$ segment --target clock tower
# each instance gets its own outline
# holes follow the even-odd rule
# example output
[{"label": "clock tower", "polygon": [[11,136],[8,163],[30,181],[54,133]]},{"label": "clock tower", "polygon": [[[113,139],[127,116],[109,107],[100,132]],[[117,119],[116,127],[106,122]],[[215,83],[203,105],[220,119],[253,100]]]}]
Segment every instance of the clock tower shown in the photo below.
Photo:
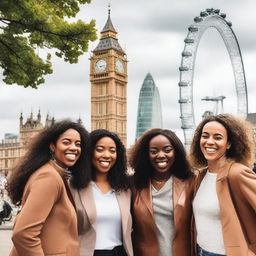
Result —
[{"label": "clock tower", "polygon": [[127,120],[127,60],[125,52],[118,43],[117,34],[116,30],[115,30],[110,17],[110,10],[108,10],[108,19],[101,33],[100,40],[96,48],[92,52],[92,56],[90,59],[90,71],[91,93],[91,130],[99,129],[100,128],[109,130],[118,134],[125,146],[127,138],[126,132]]}]

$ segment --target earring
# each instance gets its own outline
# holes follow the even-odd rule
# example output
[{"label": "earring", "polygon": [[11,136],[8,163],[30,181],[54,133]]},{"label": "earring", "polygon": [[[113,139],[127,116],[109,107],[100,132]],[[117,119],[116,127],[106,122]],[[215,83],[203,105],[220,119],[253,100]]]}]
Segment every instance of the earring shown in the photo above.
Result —
[{"label": "earring", "polygon": [[55,160],[54,152],[55,153],[54,151],[50,149],[50,159]]}]

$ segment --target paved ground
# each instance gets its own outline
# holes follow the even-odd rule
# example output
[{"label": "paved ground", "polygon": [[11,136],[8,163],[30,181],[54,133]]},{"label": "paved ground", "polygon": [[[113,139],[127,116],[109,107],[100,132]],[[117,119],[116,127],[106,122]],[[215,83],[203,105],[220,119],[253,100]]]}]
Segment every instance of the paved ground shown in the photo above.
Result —
[{"label": "paved ground", "polygon": [[12,223],[10,222],[3,223],[5,224],[0,225],[0,255],[3,256],[8,256],[12,247],[11,236],[12,232],[11,227],[12,227]]}]

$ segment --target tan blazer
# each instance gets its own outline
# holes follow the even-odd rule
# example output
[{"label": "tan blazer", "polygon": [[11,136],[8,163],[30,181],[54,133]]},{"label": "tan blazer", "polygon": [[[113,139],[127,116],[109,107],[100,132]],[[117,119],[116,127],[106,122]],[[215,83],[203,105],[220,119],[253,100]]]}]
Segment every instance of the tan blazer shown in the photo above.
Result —
[{"label": "tan blazer", "polygon": [[[220,211],[222,227],[225,248],[227,256],[249,256],[256,255],[256,174],[247,167],[239,163],[229,162],[222,171],[217,174],[216,188],[220,206]],[[206,173],[206,169],[200,172],[197,179],[195,187],[195,192],[197,191]],[[194,240],[196,244],[196,238]]]},{"label": "tan blazer", "polygon": [[49,162],[32,174],[25,187],[22,199],[22,208],[15,220],[12,239],[14,246],[9,256],[79,256],[79,252],[76,215],[75,209],[68,196],[66,187],[61,176],[63,173],[62,169],[55,166],[50,162]]},{"label": "tan blazer", "polygon": [[[71,187],[71,192],[73,196],[76,205],[78,222],[78,228],[80,247],[80,256],[92,256],[94,252],[96,240],[96,234],[97,216],[95,203],[93,195],[93,189],[90,183],[85,189],[77,190]],[[132,221],[130,211],[131,193],[129,189],[128,191],[116,192],[117,199],[120,209],[121,215],[122,229],[123,245],[128,255],[129,256],[133,256],[133,252],[131,239]]]},{"label": "tan blazer", "polygon": [[[132,203],[133,227],[133,231],[132,236],[135,256],[158,256],[159,252],[159,247],[156,227],[154,219],[152,201],[151,182],[148,187],[139,191],[133,190]],[[175,232],[172,243],[172,256],[191,256],[190,227],[192,212],[191,199],[192,201],[192,178],[187,181],[183,181],[177,178],[173,177],[173,189],[172,193],[174,214],[174,222]]]}]

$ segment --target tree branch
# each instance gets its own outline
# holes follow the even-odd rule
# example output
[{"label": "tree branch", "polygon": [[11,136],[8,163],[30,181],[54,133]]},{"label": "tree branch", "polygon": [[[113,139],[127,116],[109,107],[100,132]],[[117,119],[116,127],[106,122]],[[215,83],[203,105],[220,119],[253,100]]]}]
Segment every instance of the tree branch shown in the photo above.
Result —
[{"label": "tree branch", "polygon": [[8,51],[19,59],[21,59],[21,57],[17,54],[15,50],[14,50],[7,44],[2,40],[0,40],[0,43],[5,46],[8,50]]},{"label": "tree branch", "polygon": [[65,39],[70,40],[72,37],[81,35],[82,33],[80,32],[76,34],[67,35],[54,32],[50,31],[43,30],[36,26],[32,26],[28,24],[22,22],[18,20],[13,20],[4,18],[0,18],[0,22],[2,22],[6,24],[10,25],[10,23],[15,23],[20,25],[31,30],[32,31],[36,31],[47,34],[51,34],[62,38],[67,38]]}]

